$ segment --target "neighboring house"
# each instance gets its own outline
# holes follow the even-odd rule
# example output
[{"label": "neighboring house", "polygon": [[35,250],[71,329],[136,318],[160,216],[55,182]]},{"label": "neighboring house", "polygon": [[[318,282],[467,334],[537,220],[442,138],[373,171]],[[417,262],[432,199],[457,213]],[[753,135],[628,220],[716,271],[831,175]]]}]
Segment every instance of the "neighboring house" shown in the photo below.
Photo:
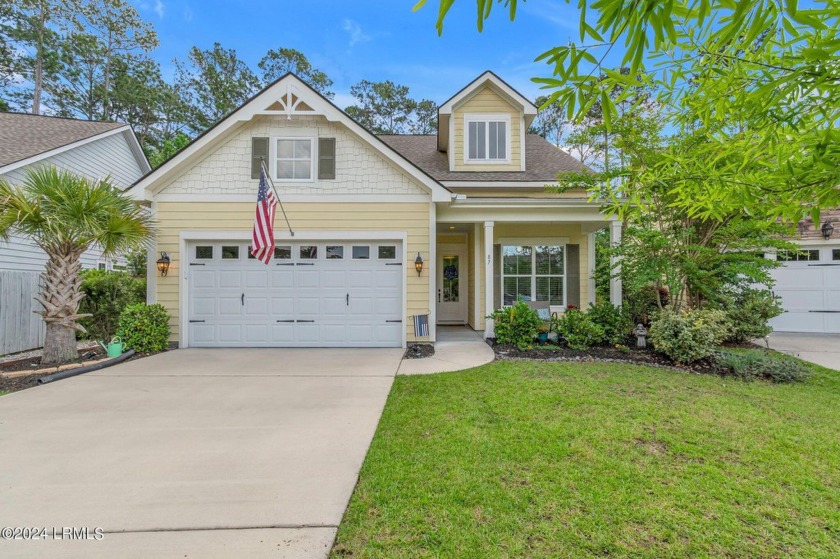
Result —
[{"label": "neighboring house", "polygon": [[[466,324],[490,336],[493,324],[485,318],[494,309],[523,297],[562,311],[567,305],[585,306],[594,299],[595,232],[609,226],[614,240],[620,239],[621,222],[608,220],[582,191],[546,194],[545,185],[556,181],[557,172],[584,169],[572,156],[526,131],[538,110],[532,103],[491,72],[484,73],[440,107],[437,135],[375,136],[291,73],[279,79],[132,187],[131,194],[149,204],[158,223],[157,252],[166,252],[173,263],[164,278],[150,265],[148,298],[166,306],[172,314],[172,340],[182,346],[404,346],[409,340],[435,341],[437,324]],[[265,159],[295,235],[289,234],[281,209],[277,208],[275,257],[267,267],[248,255],[259,179],[260,157]],[[413,316],[430,314],[430,336],[415,337]],[[610,287],[614,302],[620,301],[620,283],[615,279]],[[414,269],[419,258],[423,270]]]},{"label": "neighboring house", "polygon": [[795,240],[802,251],[797,253],[768,254],[768,258],[775,258],[785,263],[772,272],[775,282],[774,292],[781,297],[785,312],[770,322],[776,331],[791,332],[840,333],[840,209],[823,212],[819,224],[808,218],[799,223],[799,236]]},{"label": "neighboring house", "polygon": [[[17,113],[0,113],[0,178],[14,184],[22,182],[28,170],[44,166],[55,166],[95,180],[109,177],[115,186],[124,189],[150,171],[150,167],[130,126],[126,124],[88,121]],[[43,325],[37,315],[33,315],[29,307],[33,290],[37,290],[38,276],[43,270],[48,257],[33,241],[13,236],[6,242],[0,241],[0,281],[5,281],[0,290],[0,354],[29,349],[40,345],[43,338]],[[114,263],[95,248],[84,253],[82,257],[82,267],[110,269]],[[12,275],[3,271],[26,272],[29,276]]]}]

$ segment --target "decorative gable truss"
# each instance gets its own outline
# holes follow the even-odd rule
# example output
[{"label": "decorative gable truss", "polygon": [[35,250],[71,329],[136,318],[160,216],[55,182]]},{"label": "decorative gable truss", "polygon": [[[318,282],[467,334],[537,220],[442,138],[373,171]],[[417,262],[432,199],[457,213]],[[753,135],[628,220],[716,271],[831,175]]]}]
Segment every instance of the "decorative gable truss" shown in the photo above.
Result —
[{"label": "decorative gable truss", "polygon": [[297,117],[322,117],[331,123],[339,123],[361,141],[367,144],[384,159],[397,167],[428,191],[435,202],[450,201],[454,195],[445,187],[356,122],[340,109],[293,74],[287,74],[263,90],[197,138],[168,161],[135,183],[128,192],[136,199],[150,201],[163,189],[174,180],[197,165],[217,148],[259,116],[285,117],[288,121]]}]

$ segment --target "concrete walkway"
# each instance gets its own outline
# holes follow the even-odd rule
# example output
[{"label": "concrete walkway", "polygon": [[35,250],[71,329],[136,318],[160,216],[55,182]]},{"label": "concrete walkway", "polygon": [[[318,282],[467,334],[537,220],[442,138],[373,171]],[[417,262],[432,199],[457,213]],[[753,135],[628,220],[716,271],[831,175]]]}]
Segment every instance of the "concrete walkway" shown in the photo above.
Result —
[{"label": "concrete walkway", "polygon": [[[824,334],[786,333],[775,332],[770,335],[769,346],[778,351],[796,356],[802,359],[831,369],[840,370],[840,334]],[[763,345],[761,339],[755,342]]]},{"label": "concrete walkway", "polygon": [[0,526],[76,527],[103,528],[102,541],[0,541],[0,557],[154,557],[158,558],[273,557],[327,557],[403,354],[403,349],[314,350],[298,349],[187,349],[141,359],[101,371],[0,397]]},{"label": "concrete walkway", "polygon": [[403,375],[428,374],[457,371],[479,366],[493,361],[495,357],[493,350],[487,345],[480,334],[467,327],[461,326],[437,326],[438,342],[434,343],[435,355],[431,357],[419,359],[404,359],[399,368],[398,374]]}]

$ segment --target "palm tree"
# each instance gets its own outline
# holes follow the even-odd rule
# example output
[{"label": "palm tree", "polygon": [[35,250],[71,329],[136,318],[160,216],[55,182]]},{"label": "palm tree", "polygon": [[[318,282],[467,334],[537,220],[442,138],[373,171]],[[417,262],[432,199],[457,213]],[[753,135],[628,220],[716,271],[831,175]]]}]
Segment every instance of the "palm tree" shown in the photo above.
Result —
[{"label": "palm tree", "polygon": [[0,239],[7,240],[12,233],[32,239],[49,256],[42,278],[40,294],[35,298],[44,309],[39,312],[46,323],[46,333],[41,363],[51,365],[78,358],[74,331],[86,331],[76,320],[88,315],[78,315],[78,304],[85,295],[80,289],[81,254],[93,247],[99,247],[106,256],[121,253],[148,244],[152,235],[152,222],[147,212],[110,183],[109,179],[94,181],[54,167],[42,167],[28,172],[19,187],[0,179]]}]

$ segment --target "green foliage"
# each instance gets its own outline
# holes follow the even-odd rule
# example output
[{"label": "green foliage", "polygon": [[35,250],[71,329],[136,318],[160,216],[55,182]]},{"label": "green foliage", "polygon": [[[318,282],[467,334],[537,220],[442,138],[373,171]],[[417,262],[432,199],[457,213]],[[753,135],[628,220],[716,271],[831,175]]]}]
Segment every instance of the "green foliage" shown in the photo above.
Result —
[{"label": "green foliage", "polygon": [[314,89],[329,99],[334,99],[334,94],[331,90],[333,82],[324,72],[314,67],[303,53],[295,49],[279,47],[268,51],[258,64],[259,69],[263,72],[262,81],[264,85],[268,85],[289,72],[293,73]]},{"label": "green foliage", "polygon": [[712,355],[717,347],[726,339],[727,333],[726,316],[724,312],[719,310],[708,310],[685,312],[678,312],[668,309],[661,312],[651,325],[649,332],[655,349],[678,363],[689,364]]},{"label": "green foliage", "polygon": [[366,128],[376,134],[401,134],[409,132],[427,134],[436,131],[437,119],[437,105],[431,100],[414,100],[409,95],[409,88],[391,81],[377,82],[363,80],[351,87],[351,93],[356,100],[355,104],[345,108],[345,112]]},{"label": "green foliage", "polygon": [[536,338],[542,322],[536,310],[532,309],[520,299],[513,305],[496,310],[487,317],[494,321],[494,330],[497,344],[511,344],[522,350],[530,348]]},{"label": "green foliage", "polygon": [[145,278],[147,271],[147,252],[142,249],[131,251],[127,257],[127,272],[137,278]]},{"label": "green foliage", "polygon": [[772,328],[768,323],[770,319],[780,315],[783,311],[781,299],[768,290],[745,288],[728,298],[723,306],[727,316],[729,334],[726,341],[737,343],[741,343],[754,339],[763,338],[772,332]]},{"label": "green foliage", "polygon": [[122,339],[126,349],[132,349],[140,353],[160,352],[166,350],[168,346],[168,340],[171,333],[169,323],[170,316],[165,307],[159,304],[148,305],[141,303],[126,306],[120,315],[118,334]]},{"label": "green foliage", "polygon": [[0,239],[5,239],[11,234],[18,234],[32,239],[49,254],[56,252],[82,252],[95,244],[107,255],[129,251],[144,245],[151,235],[151,221],[147,212],[107,180],[93,182],[86,178],[54,167],[41,167],[28,172],[19,188],[0,179],[0,200],[5,201],[0,207]]},{"label": "green foliage", "polygon": [[633,323],[629,319],[623,308],[617,307],[612,304],[608,301],[603,301],[595,304],[591,304],[587,310],[586,315],[592,323],[600,327],[603,331],[603,341],[612,344],[619,344],[626,343],[633,327]]},{"label": "green foliage", "polygon": [[[721,222],[740,212],[760,219],[764,216],[796,222],[808,214],[817,222],[820,208],[840,207],[840,132],[835,125],[840,119],[840,82],[835,61],[840,57],[840,45],[836,31],[840,17],[840,7],[835,1],[801,6],[796,0],[735,2],[630,0],[579,0],[579,42],[556,46],[537,57],[548,65],[554,76],[533,79],[550,92],[548,103],[560,103],[570,119],[581,120],[600,102],[604,126],[610,130],[621,115],[620,106],[630,95],[629,90],[641,85],[651,90],[670,127],[700,140],[689,151],[681,144],[668,144],[655,164],[635,167],[637,179],[649,186],[670,185],[672,207],[699,219]],[[628,193],[628,203],[615,207],[622,214],[647,201],[645,189]],[[492,12],[493,0],[476,0],[479,31]],[[600,69],[609,52],[620,52],[623,71]],[[439,0],[437,27],[439,34],[454,0]],[[516,16],[516,0],[504,0],[511,20]]]},{"label": "green foliage", "polygon": [[749,381],[760,379],[776,383],[782,383],[801,382],[809,378],[810,372],[803,362],[794,358],[773,352],[762,350],[751,350],[742,352],[732,352],[724,351],[715,353],[714,357],[715,367],[721,374],[738,378],[742,380]]},{"label": "green foliage", "polygon": [[186,134],[179,132],[174,136],[161,142],[158,146],[154,146],[147,144],[144,148],[147,157],[152,168],[156,168],[162,164],[191,142]]},{"label": "green foliage", "polygon": [[183,62],[176,60],[176,85],[190,106],[190,129],[196,133],[201,133],[240,106],[259,89],[260,82],[255,73],[238,56],[234,49],[226,49],[216,41],[211,49],[204,50],[193,46],[188,53],[187,60]]},{"label": "green foliage", "polygon": [[645,285],[634,291],[625,291],[623,306],[623,312],[634,328],[636,324],[650,325],[663,307],[669,306],[669,297],[666,289],[652,285]]},{"label": "green foliage", "polygon": [[92,315],[79,321],[87,329],[86,338],[96,340],[108,340],[117,332],[120,314],[126,306],[144,302],[146,297],[146,278],[137,278],[125,272],[115,272],[95,269],[83,271],[80,275],[82,280],[81,291],[86,295],[79,305],[79,313]]},{"label": "green foliage", "polygon": [[[568,309],[554,321],[554,329],[570,348],[577,350],[585,350],[605,342],[607,338],[604,328],[593,320],[592,316],[577,309]],[[603,318],[606,313],[599,309],[596,313],[597,318]]]}]

